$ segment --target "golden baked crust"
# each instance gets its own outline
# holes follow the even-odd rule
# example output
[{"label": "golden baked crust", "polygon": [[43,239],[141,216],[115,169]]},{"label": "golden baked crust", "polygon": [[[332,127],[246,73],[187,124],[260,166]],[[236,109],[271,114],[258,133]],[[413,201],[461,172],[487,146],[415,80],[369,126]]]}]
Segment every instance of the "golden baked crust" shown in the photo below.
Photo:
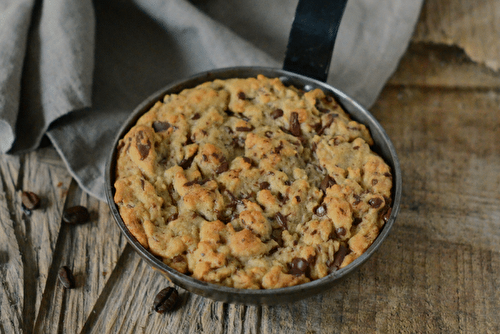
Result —
[{"label": "golden baked crust", "polygon": [[172,268],[201,280],[236,288],[267,289],[296,285],[326,276],[331,272],[347,265],[362,254],[373,243],[389,214],[392,179],[388,165],[369,148],[373,141],[366,127],[352,120],[333,99],[319,89],[303,92],[293,87],[285,87],[280,81],[260,75],[256,78],[217,80],[166,97],[143,115],[119,143],[116,169],[115,200],[125,224],[140,243]]}]

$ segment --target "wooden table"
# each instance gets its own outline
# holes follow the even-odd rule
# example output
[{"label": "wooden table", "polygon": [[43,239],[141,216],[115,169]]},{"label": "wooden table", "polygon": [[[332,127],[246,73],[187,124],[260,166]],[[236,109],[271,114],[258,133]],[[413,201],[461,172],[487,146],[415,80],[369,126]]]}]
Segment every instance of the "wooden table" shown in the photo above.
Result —
[{"label": "wooden table", "polygon": [[[114,222],[106,205],[84,194],[74,182],[53,148],[47,147],[22,156],[0,156],[0,333],[345,333],[500,333],[500,74],[491,69],[496,63],[486,60],[488,67],[476,62],[500,45],[488,43],[491,37],[482,30],[486,24],[498,38],[500,15],[497,1],[476,1],[473,8],[452,0],[429,0],[425,4],[415,35],[397,71],[385,87],[372,112],[385,128],[399,153],[403,173],[404,185],[401,212],[388,239],[373,257],[361,269],[335,288],[316,297],[292,304],[270,307],[230,305],[209,300],[180,290],[181,304],[172,314],[158,314],[152,310],[152,302],[157,292],[170,284],[163,276],[149,267],[127,244]],[[70,226],[60,223],[63,209],[77,204],[87,206],[92,214],[92,222],[82,226]],[[20,192],[24,189],[38,193],[43,197],[42,208],[27,216],[20,207]],[[57,271],[62,264],[73,268],[77,289],[65,290],[57,282]],[[475,49],[474,57],[463,51]]]}]

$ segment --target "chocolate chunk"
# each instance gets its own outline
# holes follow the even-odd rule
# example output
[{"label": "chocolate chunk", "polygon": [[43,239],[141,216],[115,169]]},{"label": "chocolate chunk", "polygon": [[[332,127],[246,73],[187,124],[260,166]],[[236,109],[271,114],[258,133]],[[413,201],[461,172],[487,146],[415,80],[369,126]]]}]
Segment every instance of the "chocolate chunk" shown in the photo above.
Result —
[{"label": "chocolate chunk", "polygon": [[331,263],[326,263],[329,268],[329,272],[331,272],[335,271],[339,269],[346,255],[348,254],[349,250],[348,248],[341,244],[338,251],[335,253],[333,262]]},{"label": "chocolate chunk", "polygon": [[361,203],[361,197],[358,195],[354,194],[353,197],[356,200],[353,203],[353,205],[357,205],[357,204]]},{"label": "chocolate chunk", "polygon": [[139,152],[140,158],[141,161],[145,159],[146,159],[149,154],[151,148],[151,144],[150,140],[146,138],[146,142],[144,143],[143,144],[143,139],[145,139],[145,136],[143,131],[139,131],[136,138],[136,145]]},{"label": "chocolate chunk", "polygon": [[284,113],[282,109],[276,109],[271,113],[271,117],[274,119],[276,119],[283,116]]},{"label": "chocolate chunk", "polygon": [[156,133],[161,132],[168,130],[171,126],[170,123],[166,122],[158,121],[154,121],[152,125],[154,130]]},{"label": "chocolate chunk", "polygon": [[192,156],[186,159],[185,158],[180,161],[179,166],[183,168],[184,170],[190,168],[194,159],[195,155],[194,153]]},{"label": "chocolate chunk", "polygon": [[317,133],[317,134],[321,136],[324,132],[326,129],[330,127],[334,120],[334,118],[338,117],[338,115],[336,114],[329,114],[326,122],[323,126]]},{"label": "chocolate chunk", "polygon": [[154,308],[157,313],[162,313],[173,310],[178,299],[178,293],[176,289],[172,287],[168,287],[160,291],[156,296],[154,302]]},{"label": "chocolate chunk", "polygon": [[265,189],[269,189],[270,185],[270,183],[268,182],[262,182],[261,184],[260,182],[260,186],[259,184],[261,190]]},{"label": "chocolate chunk", "polygon": [[279,212],[275,214],[275,218],[278,224],[282,229],[287,230],[287,220],[285,216],[284,216]]},{"label": "chocolate chunk", "polygon": [[242,132],[249,132],[253,130],[255,128],[251,125],[250,127],[236,127],[236,130]]},{"label": "chocolate chunk", "polygon": [[280,202],[284,204],[285,203],[287,202],[289,198],[287,197],[289,196],[284,196],[282,193],[278,192],[277,197],[277,198]]},{"label": "chocolate chunk", "polygon": [[26,209],[30,210],[34,210],[40,207],[40,199],[38,195],[32,192],[23,191],[21,195],[22,204],[23,204]]},{"label": "chocolate chunk", "polygon": [[327,174],[320,184],[320,188],[326,196],[326,190],[332,186],[336,184],[336,183],[335,179],[331,177]]},{"label": "chocolate chunk", "polygon": [[285,185],[290,186],[294,183],[293,182],[289,180],[288,180],[284,182]]},{"label": "chocolate chunk", "polygon": [[267,138],[272,138],[273,132],[269,131],[267,131],[266,130],[265,135]]},{"label": "chocolate chunk", "polygon": [[71,289],[75,287],[74,282],[74,278],[71,270],[66,266],[63,266],[59,269],[58,274],[58,278],[63,287],[67,289]]},{"label": "chocolate chunk", "polygon": [[320,217],[321,217],[325,215],[326,215],[327,211],[327,209],[325,205],[324,204],[319,206],[318,206],[315,211],[315,214]]},{"label": "chocolate chunk", "polygon": [[301,202],[301,200],[300,196],[295,196],[296,201],[299,203]]},{"label": "chocolate chunk", "polygon": [[354,145],[353,150],[359,150],[360,146],[355,146]]},{"label": "chocolate chunk", "polygon": [[298,137],[301,135],[301,131],[298,114],[297,112],[292,112],[290,116],[290,130],[291,134],[297,137]]},{"label": "chocolate chunk", "polygon": [[290,264],[289,262],[289,269],[288,273],[295,276],[299,276],[308,274],[310,269],[310,265],[308,261],[302,258],[294,258]]},{"label": "chocolate chunk", "polygon": [[192,117],[191,119],[194,120],[196,120],[200,118],[202,116],[198,113],[195,113]]},{"label": "chocolate chunk", "polygon": [[318,99],[316,99],[316,101],[315,106],[317,110],[323,113],[326,113],[330,111],[330,110],[323,107],[320,100]]},{"label": "chocolate chunk", "polygon": [[353,219],[352,225],[355,226],[359,225],[362,221],[362,219],[357,217]]},{"label": "chocolate chunk", "polygon": [[387,177],[392,178],[392,177],[391,173],[387,172],[383,174],[383,175]]},{"label": "chocolate chunk", "polygon": [[272,233],[271,238],[277,242],[279,246],[279,247],[283,247],[284,243],[282,236],[282,230],[280,229],[276,229],[272,231]]},{"label": "chocolate chunk", "polygon": [[240,100],[245,100],[246,98],[246,96],[244,92],[238,92],[237,95]]},{"label": "chocolate chunk", "polygon": [[63,211],[62,219],[65,223],[72,224],[81,224],[85,223],[90,220],[90,216],[89,212],[87,208],[83,206],[77,205],[78,206],[71,207]]},{"label": "chocolate chunk", "polygon": [[377,197],[376,197],[369,200],[368,203],[372,208],[376,209],[380,207],[383,203],[384,201],[381,199]]},{"label": "chocolate chunk", "polygon": [[216,174],[220,174],[225,172],[229,170],[229,163],[226,161],[224,162],[215,170]]},{"label": "chocolate chunk", "polygon": [[178,213],[175,213],[171,215],[167,218],[167,223],[168,223],[177,219],[179,215]]},{"label": "chocolate chunk", "polygon": [[390,217],[392,212],[392,208],[390,207],[388,207],[388,208],[384,214],[382,215],[382,219],[383,219],[385,223],[387,223]]}]

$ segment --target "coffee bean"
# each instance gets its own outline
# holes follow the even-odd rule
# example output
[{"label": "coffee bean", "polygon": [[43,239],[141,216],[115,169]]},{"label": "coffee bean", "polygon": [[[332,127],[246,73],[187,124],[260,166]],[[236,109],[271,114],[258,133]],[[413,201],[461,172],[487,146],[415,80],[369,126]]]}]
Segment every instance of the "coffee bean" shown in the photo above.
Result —
[{"label": "coffee bean", "polygon": [[226,160],[226,162],[224,162],[220,165],[219,166],[215,171],[216,174],[220,174],[225,172],[229,170],[229,164]]},{"label": "coffee bean", "polygon": [[74,288],[74,278],[72,273],[70,269],[66,266],[62,266],[59,270],[58,274],[58,278],[61,283],[66,289],[70,289]]},{"label": "coffee bean", "polygon": [[155,311],[161,314],[167,311],[171,311],[174,307],[177,302],[178,298],[178,293],[176,289],[172,287],[168,287],[160,291],[156,296],[154,302],[154,307]]},{"label": "coffee bean", "polygon": [[65,223],[72,224],[80,224],[85,223],[90,220],[90,216],[89,212],[86,207],[81,206],[77,206],[71,207],[67,209],[63,212],[63,214],[62,218]]},{"label": "coffee bean", "polygon": [[32,192],[23,191],[21,195],[22,204],[23,204],[25,208],[29,210],[33,210],[39,208],[40,204],[40,200],[39,196]]}]

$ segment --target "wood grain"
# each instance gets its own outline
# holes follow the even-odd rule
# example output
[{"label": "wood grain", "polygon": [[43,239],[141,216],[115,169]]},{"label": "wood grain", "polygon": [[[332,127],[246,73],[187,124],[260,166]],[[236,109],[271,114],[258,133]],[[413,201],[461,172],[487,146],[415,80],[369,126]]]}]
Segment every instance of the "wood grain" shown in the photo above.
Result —
[{"label": "wood grain", "polygon": [[425,1],[414,37],[414,41],[419,41],[430,42],[438,44],[455,45],[463,49],[472,60],[484,65],[495,71],[500,69],[500,17],[500,2],[493,0],[461,1],[446,0],[441,0],[437,1]]}]

